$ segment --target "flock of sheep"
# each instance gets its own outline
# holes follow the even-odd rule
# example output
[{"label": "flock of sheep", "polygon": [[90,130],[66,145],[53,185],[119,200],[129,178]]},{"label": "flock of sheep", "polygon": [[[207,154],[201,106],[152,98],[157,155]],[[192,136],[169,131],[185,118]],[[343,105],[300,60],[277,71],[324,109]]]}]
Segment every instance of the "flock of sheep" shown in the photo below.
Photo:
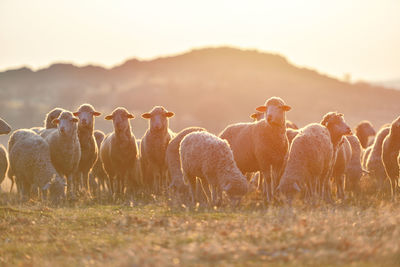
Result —
[{"label": "flock of sheep", "polygon": [[[95,117],[102,115],[89,104],[82,104],[75,113],[59,108],[52,109],[46,116],[43,127],[16,130],[11,134],[8,144],[8,154],[4,147],[0,147],[0,183],[4,180],[6,172],[24,201],[34,195],[57,202],[65,198],[74,200],[83,195],[92,196],[107,194],[113,198],[128,198],[136,194],[168,194],[172,197],[183,197],[192,204],[203,201],[213,205],[221,204],[226,194],[229,201],[236,204],[247,194],[257,189],[261,191],[265,201],[269,202],[282,196],[289,201],[296,196],[306,199],[323,199],[329,202],[333,201],[333,192],[337,198],[344,198],[346,194],[360,194],[360,178],[367,173],[377,182],[377,189],[384,194],[386,184],[391,184],[391,195],[393,200],[398,190],[400,155],[400,116],[390,124],[383,126],[376,136],[371,123],[364,121],[357,125],[354,136],[342,113],[328,112],[319,123],[312,123],[300,129],[285,118],[290,108],[280,97],[271,97],[250,116],[255,121],[229,125],[217,136],[200,127],[189,127],[176,134],[169,129],[169,118],[175,115],[161,106],[154,107],[150,112],[142,114],[142,118],[149,120],[149,127],[141,139],[136,139],[132,132],[130,122],[135,116],[124,108],[118,107],[104,119],[112,121],[114,130],[107,135],[94,128]],[[5,121],[0,122],[0,134],[7,134],[12,130]]]}]

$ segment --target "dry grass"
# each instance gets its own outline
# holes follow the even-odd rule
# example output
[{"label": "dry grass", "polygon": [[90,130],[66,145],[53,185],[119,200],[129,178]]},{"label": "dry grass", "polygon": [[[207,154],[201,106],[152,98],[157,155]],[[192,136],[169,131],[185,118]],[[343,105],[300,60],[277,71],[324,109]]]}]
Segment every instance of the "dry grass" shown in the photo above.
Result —
[{"label": "dry grass", "polygon": [[309,208],[303,204],[296,204],[291,207],[279,206],[263,207],[254,201],[248,201],[239,208],[224,207],[216,209],[198,208],[188,208],[184,206],[173,206],[166,200],[153,200],[134,202],[134,206],[118,205],[102,205],[93,201],[83,201],[73,206],[51,207],[35,202],[19,205],[14,194],[3,193],[0,197],[0,265],[39,266],[60,266],[103,265],[130,266],[134,264],[139,266],[180,265],[234,265],[243,266],[264,264],[281,265],[363,265],[368,266],[400,264],[400,208],[398,204],[371,198],[332,205],[317,205]]}]

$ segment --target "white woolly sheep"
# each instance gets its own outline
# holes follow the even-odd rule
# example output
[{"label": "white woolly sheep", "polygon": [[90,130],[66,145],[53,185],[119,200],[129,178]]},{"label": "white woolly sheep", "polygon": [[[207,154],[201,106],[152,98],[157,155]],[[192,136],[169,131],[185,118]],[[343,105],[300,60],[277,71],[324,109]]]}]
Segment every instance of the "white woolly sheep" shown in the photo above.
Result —
[{"label": "white woolly sheep", "polygon": [[6,149],[5,148],[3,145],[0,145],[0,184],[2,183],[6,175],[9,165],[9,163]]},{"label": "white woolly sheep", "polygon": [[364,120],[365,121],[361,121],[355,128],[355,134],[358,138],[363,149],[366,149],[372,143],[369,143],[369,139],[370,137],[374,137],[376,135],[376,131],[374,129],[372,124],[368,121]]},{"label": "white woolly sheep", "polygon": [[98,156],[98,149],[94,135],[94,123],[95,125],[94,117],[102,114],[95,110],[93,106],[89,104],[82,104],[78,109],[78,111],[74,112],[73,115],[79,118],[78,127],[78,136],[80,145],[81,155],[78,167],[74,176],[76,188],[81,185],[85,188],[86,192],[90,194],[89,183],[89,172],[93,167],[95,163]]},{"label": "white woolly sheep", "polygon": [[[212,195],[212,200],[215,204],[218,198],[222,199],[221,194],[224,190],[235,203],[244,195],[248,192],[248,182],[235,163],[232,152],[227,141],[205,131],[200,132],[192,132],[185,136],[181,142],[180,149],[180,156],[184,180],[189,182],[193,202],[198,201],[195,199],[196,183],[196,177],[200,178],[204,184],[210,185],[213,190]],[[220,195],[217,198],[216,194]]]},{"label": "white woolly sheep", "polygon": [[10,133],[11,129],[11,128],[7,122],[0,118],[0,135],[2,135]]},{"label": "white woolly sheep", "polygon": [[366,161],[366,168],[370,175],[371,179],[377,182],[378,187],[378,191],[383,192],[385,187],[385,184],[387,177],[383,163],[382,158],[382,145],[385,138],[389,133],[391,127],[385,127],[380,130],[377,134],[373,143],[371,151]]},{"label": "white woolly sheep", "polygon": [[158,193],[165,187],[167,178],[167,168],[165,158],[166,150],[170,140],[173,138],[173,134],[169,127],[169,118],[175,115],[173,114],[175,113],[167,111],[163,106],[155,106],[150,112],[142,114],[142,118],[149,119],[149,127],[141,140],[140,151],[141,149],[141,156],[140,160],[143,177],[148,188],[153,188]]},{"label": "white woolly sheep", "polygon": [[300,190],[312,196],[318,194],[325,196],[325,200],[331,200],[331,192],[329,184],[329,177],[331,177],[333,166],[335,162],[337,151],[342,139],[342,135],[347,135],[351,133],[350,127],[345,122],[342,113],[331,112],[326,114],[320,124],[311,124],[301,129],[299,133],[294,139],[289,152],[288,161],[279,185],[278,190],[291,198],[295,192]]},{"label": "white woolly sheep", "polygon": [[[225,128],[219,136],[228,141],[233,152],[236,163],[242,173],[261,171],[261,182],[263,182],[263,192],[268,201],[271,200],[276,185],[285,165],[285,159],[289,146],[286,134],[285,117],[285,113],[291,109],[290,106],[286,105],[282,99],[277,97],[272,97],[266,101],[265,106],[258,107],[256,110],[260,112],[264,112],[265,119],[251,123],[239,123],[231,125]],[[271,168],[273,174],[271,178]]]},{"label": "white woolly sheep", "polygon": [[396,195],[398,189],[399,169],[398,159],[400,150],[400,116],[391,123],[389,134],[384,138],[382,146],[382,161],[385,169],[386,175],[390,178],[392,193],[392,198],[394,199]]},{"label": "white woolly sheep", "polygon": [[10,167],[16,178],[17,182],[20,186],[19,190],[20,190],[24,199],[26,200],[30,198],[30,194],[33,186],[39,186],[43,193],[44,198],[47,194],[43,191],[50,190],[51,199],[54,201],[64,198],[64,194],[65,182],[56,171],[51,162],[49,145],[43,138],[32,131],[27,129],[21,129],[14,132],[15,138],[12,135],[10,139],[13,142],[10,153]]},{"label": "white woolly sheep", "polygon": [[350,191],[356,194],[360,193],[360,180],[363,175],[369,173],[365,170],[364,170],[361,164],[361,157],[362,147],[358,138],[354,135],[350,135],[346,137],[350,144],[352,153],[350,161],[347,166],[346,174],[345,187],[346,191]]},{"label": "white woolly sheep", "polygon": [[74,197],[73,180],[73,175],[77,170],[81,155],[80,145],[77,130],[77,124],[79,120],[69,111],[62,111],[58,118],[54,119],[52,123],[57,125],[57,129],[47,129],[40,134],[49,144],[51,160],[53,165],[59,174],[67,178],[67,189],[70,197]]},{"label": "white woolly sheep", "polygon": [[[123,193],[127,184],[129,190],[133,190],[134,185],[138,182],[136,177],[137,167],[137,161],[138,151],[135,137],[131,131],[129,120],[134,118],[134,116],[128,112],[125,108],[119,107],[112,112],[112,114],[105,117],[106,120],[112,120],[114,128],[113,132],[107,135],[101,144],[100,151],[100,156],[103,163],[103,166],[109,178],[110,189],[110,193],[119,196]],[[116,180],[116,188],[114,188],[114,180]]]},{"label": "white woolly sheep", "polygon": [[197,127],[190,127],[185,129],[184,129],[175,136],[169,143],[166,152],[166,160],[170,177],[171,177],[171,182],[169,188],[175,192],[182,194],[184,194],[189,191],[187,187],[184,183],[181,165],[179,150],[180,145],[183,138],[188,134],[192,132],[207,131],[203,128]]},{"label": "white woolly sheep", "polygon": [[[108,190],[110,187],[107,175],[103,167],[103,164],[99,155],[91,171],[90,176],[90,184],[91,188],[95,189],[95,194],[97,194],[100,190],[105,191],[106,189],[106,184],[105,186],[106,182]],[[95,136],[97,146],[100,151],[101,144],[105,137],[105,135],[102,131],[98,130],[94,130],[94,138]],[[98,181],[98,185],[95,179],[96,177]]]}]

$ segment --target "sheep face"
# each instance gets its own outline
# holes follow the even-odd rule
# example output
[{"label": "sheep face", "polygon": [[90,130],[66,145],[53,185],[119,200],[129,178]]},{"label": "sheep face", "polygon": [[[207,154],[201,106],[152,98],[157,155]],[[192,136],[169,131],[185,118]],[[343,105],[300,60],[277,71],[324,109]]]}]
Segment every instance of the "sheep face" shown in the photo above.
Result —
[{"label": "sheep face", "polygon": [[64,179],[59,176],[60,175],[54,175],[54,177],[41,189],[46,190],[47,190],[49,189],[50,193],[50,197],[52,202],[56,202],[60,200],[65,198],[65,188],[67,185]]},{"label": "sheep face", "polygon": [[258,111],[250,115],[250,119],[251,117],[254,121],[258,121],[263,119],[264,117],[264,113],[262,112],[258,112]]},{"label": "sheep face", "polygon": [[78,118],[74,117],[74,116],[71,112],[67,111],[63,111],[58,118],[53,120],[52,123],[56,125],[61,136],[71,136],[75,133],[77,132],[77,124],[79,120]]},{"label": "sheep face", "polygon": [[146,119],[150,119],[150,131],[155,132],[159,132],[164,130],[164,131],[168,129],[168,118],[169,118],[175,115],[173,114],[175,113],[167,111],[164,107],[160,106],[155,106],[149,113],[145,113],[141,116]]},{"label": "sheep face", "polygon": [[10,133],[11,129],[11,128],[4,120],[0,119],[0,135],[5,134],[6,134]]},{"label": "sheep face", "polygon": [[344,118],[343,114],[334,112],[329,112],[331,113],[326,114],[323,119],[321,123],[323,125],[328,128],[328,129],[331,134],[334,133],[334,135],[339,136],[347,135],[351,135],[352,133],[350,128],[345,121]]},{"label": "sheep face", "polygon": [[73,114],[79,118],[79,122],[78,127],[83,128],[91,128],[91,130],[94,126],[94,116],[99,116],[102,114],[101,113],[96,111],[92,105],[88,104],[84,104],[79,107],[78,111],[74,112]]},{"label": "sheep face", "polygon": [[111,115],[108,115],[104,118],[107,120],[111,120],[113,121],[113,125],[116,132],[121,132],[128,131],[130,128],[129,119],[133,119],[134,115],[131,114],[124,108],[119,107],[114,110]]},{"label": "sheep face", "polygon": [[249,185],[245,177],[241,175],[240,179],[236,178],[229,181],[229,183],[224,186],[223,185],[223,189],[228,195],[233,202],[238,202],[245,195],[249,192]]},{"label": "sheep face", "polygon": [[53,123],[53,120],[59,117],[59,116],[64,110],[61,108],[53,108],[46,116],[45,123],[45,127],[46,129],[57,128],[57,125]]},{"label": "sheep face", "polygon": [[282,99],[277,97],[272,97],[266,101],[265,106],[261,106],[255,109],[260,112],[264,112],[264,117],[267,123],[272,126],[276,125],[279,126],[285,126],[286,118],[285,112],[289,111],[291,108],[290,106],[286,105]]}]

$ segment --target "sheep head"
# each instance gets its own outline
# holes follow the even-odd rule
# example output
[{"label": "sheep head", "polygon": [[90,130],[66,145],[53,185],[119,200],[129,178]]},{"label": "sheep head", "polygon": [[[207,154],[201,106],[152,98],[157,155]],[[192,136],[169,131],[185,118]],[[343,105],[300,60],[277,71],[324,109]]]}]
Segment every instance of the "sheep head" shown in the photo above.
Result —
[{"label": "sheep head", "polygon": [[286,119],[286,112],[292,109],[291,108],[291,107],[285,104],[285,103],[281,98],[277,97],[270,97],[266,102],[264,106],[257,107],[256,110],[264,113],[264,117],[267,123],[272,126],[281,126],[285,127]]}]

